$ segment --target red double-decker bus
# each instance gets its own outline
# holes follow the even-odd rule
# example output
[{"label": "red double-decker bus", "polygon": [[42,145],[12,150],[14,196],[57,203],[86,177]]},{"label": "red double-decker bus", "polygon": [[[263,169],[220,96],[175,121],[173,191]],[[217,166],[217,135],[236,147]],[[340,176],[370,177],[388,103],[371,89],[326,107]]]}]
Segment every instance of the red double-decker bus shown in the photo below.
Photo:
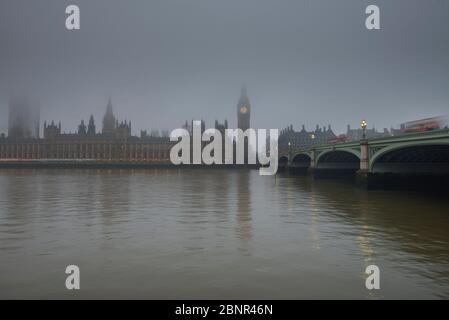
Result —
[{"label": "red double-decker bus", "polygon": [[328,142],[330,144],[334,144],[344,142],[348,141],[347,140],[347,136],[344,134],[342,134],[332,139],[329,139]]},{"label": "red double-decker bus", "polygon": [[402,123],[400,126],[400,130],[405,133],[416,132],[420,132],[440,129],[447,128],[449,122],[447,116],[443,116],[439,117],[435,117],[424,119],[413,121]]}]

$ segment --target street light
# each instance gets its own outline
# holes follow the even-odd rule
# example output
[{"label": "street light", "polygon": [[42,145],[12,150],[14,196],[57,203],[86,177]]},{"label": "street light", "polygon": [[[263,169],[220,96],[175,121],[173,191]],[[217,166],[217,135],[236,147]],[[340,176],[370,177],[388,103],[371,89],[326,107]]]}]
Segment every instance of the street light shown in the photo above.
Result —
[{"label": "street light", "polygon": [[291,147],[291,143],[289,140],[288,145],[288,155],[289,161],[291,161],[292,153]]},{"label": "street light", "polygon": [[365,141],[366,137],[366,129],[367,125],[368,125],[366,120],[363,119],[360,124],[361,127],[363,131],[363,138]]}]

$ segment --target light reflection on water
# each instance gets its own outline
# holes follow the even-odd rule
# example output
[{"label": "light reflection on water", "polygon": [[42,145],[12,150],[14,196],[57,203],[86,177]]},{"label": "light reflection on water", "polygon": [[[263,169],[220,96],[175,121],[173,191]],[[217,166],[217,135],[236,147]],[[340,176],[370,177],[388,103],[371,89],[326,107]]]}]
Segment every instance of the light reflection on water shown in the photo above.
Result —
[{"label": "light reflection on water", "polygon": [[[409,192],[368,192],[356,189],[350,184],[333,181],[312,181],[303,177],[283,175],[273,177],[259,176],[257,170],[185,170],[165,169],[143,170],[0,170],[0,298],[275,298],[449,298],[449,202],[445,198]],[[65,266],[75,264],[81,268],[81,291],[73,292],[65,290]],[[370,264],[377,264],[381,271],[381,290],[373,292],[365,289],[365,268]]]}]

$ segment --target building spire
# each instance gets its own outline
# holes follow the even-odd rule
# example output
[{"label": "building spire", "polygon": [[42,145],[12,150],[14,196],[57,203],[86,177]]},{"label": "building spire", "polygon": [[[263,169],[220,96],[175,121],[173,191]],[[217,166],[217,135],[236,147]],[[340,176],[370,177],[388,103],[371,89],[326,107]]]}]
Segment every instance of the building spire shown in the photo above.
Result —
[{"label": "building spire", "polygon": [[87,134],[91,136],[94,136],[96,134],[96,130],[95,123],[93,115],[91,115],[89,120]]},{"label": "building spire", "polygon": [[113,135],[117,126],[117,122],[115,117],[113,113],[113,109],[111,99],[109,96],[108,103],[106,108],[106,112],[103,118],[103,128],[102,133],[106,135]]},{"label": "building spire", "polygon": [[241,97],[247,97],[247,89],[246,84],[243,84],[241,90]]},{"label": "building spire", "polygon": [[111,97],[109,97],[108,100],[106,113],[110,113],[109,112],[113,114],[113,110],[112,105]]}]

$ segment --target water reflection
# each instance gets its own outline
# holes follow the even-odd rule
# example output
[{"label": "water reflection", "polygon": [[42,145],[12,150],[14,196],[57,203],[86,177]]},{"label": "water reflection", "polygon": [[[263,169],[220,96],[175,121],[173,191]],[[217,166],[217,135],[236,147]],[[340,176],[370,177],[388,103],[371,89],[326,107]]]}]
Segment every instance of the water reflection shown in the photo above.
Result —
[{"label": "water reflection", "polygon": [[[38,298],[47,297],[71,298],[63,286],[65,265],[76,263],[82,268],[84,288],[79,297],[132,298],[405,298],[449,298],[449,204],[447,199],[410,192],[368,192],[356,189],[350,184],[331,181],[315,181],[295,176],[260,177],[255,170],[116,170],[0,170],[0,297]],[[365,267],[372,263],[381,268],[381,290],[374,292],[365,290]]]},{"label": "water reflection", "polygon": [[321,215],[345,225],[341,227],[341,232],[349,227],[348,234],[355,236],[365,267],[371,264],[375,264],[385,259],[394,264],[398,272],[408,269],[413,271],[414,275],[420,275],[427,279],[436,280],[433,284],[442,291],[436,295],[445,298],[449,293],[449,235],[446,230],[449,226],[449,204],[446,198],[439,195],[423,194],[417,192],[365,191],[356,189],[352,185],[338,181],[322,181],[318,182],[290,177],[289,180],[293,178],[298,192],[309,193],[311,199],[320,198]]},{"label": "water reflection", "polygon": [[252,221],[251,214],[251,193],[249,180],[250,178],[250,172],[246,170],[242,170],[241,172],[238,172],[237,179],[237,208],[236,219],[237,223],[236,228],[236,234],[240,241],[240,246],[239,248],[244,254],[249,255],[251,254],[250,249],[248,246],[252,236],[252,229],[251,225]]}]

